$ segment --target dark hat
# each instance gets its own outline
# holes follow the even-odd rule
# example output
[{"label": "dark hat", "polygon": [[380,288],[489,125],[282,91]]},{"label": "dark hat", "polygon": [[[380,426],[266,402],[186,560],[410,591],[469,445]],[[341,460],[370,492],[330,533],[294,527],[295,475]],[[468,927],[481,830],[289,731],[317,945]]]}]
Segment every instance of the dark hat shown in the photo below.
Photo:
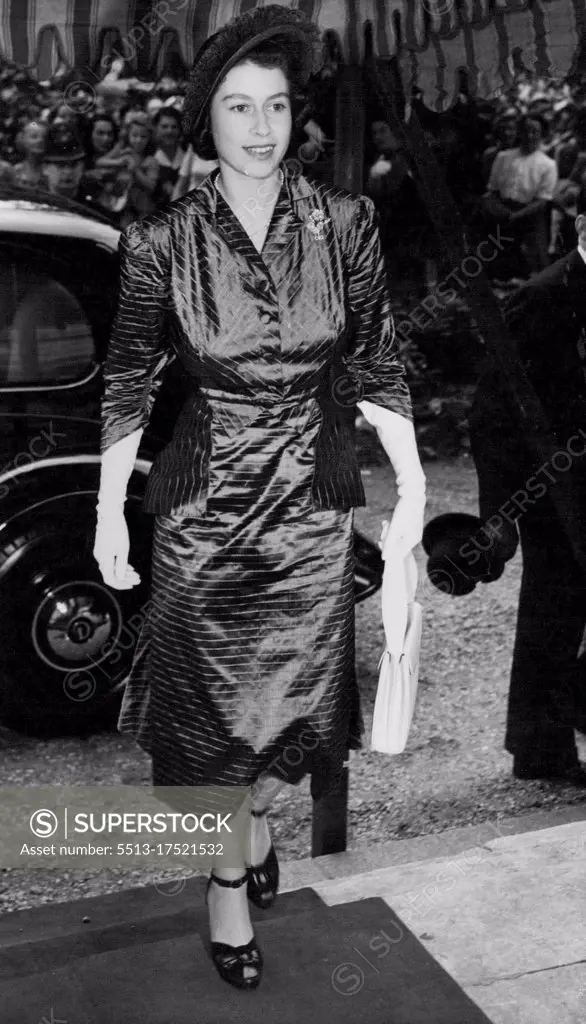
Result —
[{"label": "dark hat", "polygon": [[504,569],[504,560],[495,560],[490,553],[491,542],[484,535],[482,546],[474,542],[480,539],[483,524],[479,518],[465,513],[447,513],[436,517],[427,524],[423,532],[422,545],[428,557],[427,572],[430,582],[442,592],[451,596],[464,596],[472,592],[478,582],[498,579]]},{"label": "dark hat", "polygon": [[84,159],[86,154],[81,142],[75,133],[66,125],[57,124],[52,126],[48,131],[43,159],[48,162],[56,163],[67,162]]},{"label": "dark hat", "polygon": [[183,116],[183,126],[186,134],[191,137],[200,127],[208,106],[215,91],[226,74],[255,48],[266,41],[282,42],[290,58],[292,73],[300,85],[305,85],[312,74],[318,70],[323,60],[321,33],[300,11],[274,4],[255,9],[231,21],[207,40],[198,51],[192,67]]}]

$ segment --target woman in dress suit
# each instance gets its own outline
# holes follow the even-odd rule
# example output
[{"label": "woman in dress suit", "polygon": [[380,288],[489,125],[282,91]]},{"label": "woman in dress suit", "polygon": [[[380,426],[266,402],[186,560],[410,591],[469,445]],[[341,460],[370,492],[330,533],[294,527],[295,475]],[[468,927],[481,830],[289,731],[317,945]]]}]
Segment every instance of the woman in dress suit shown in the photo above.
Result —
[{"label": "woman in dress suit", "polygon": [[175,358],[190,389],[170,443],[157,458],[149,476],[144,508],[155,515],[151,603],[127,685],[119,722],[152,756],[154,785],[252,787],[250,846],[237,869],[215,861],[208,887],[212,957],[221,976],[238,987],[255,988],[261,977],[262,957],[253,934],[247,900],[268,907],[278,891],[278,864],[266,822],[267,805],[284,782],[295,783],[310,772],[314,798],[334,783],[346,750],[356,742],[357,702],[354,665],[353,507],[366,503],[352,436],[356,404],[376,428],[398,476],[399,497],[385,542],[411,550],[421,536],[426,486],[414,437],[410,397],[397,350],[373,204],[368,198],[307,180],[284,161],[294,122],[304,115],[301,88],[313,70],[320,37],[299,12],[273,5],[242,16],[207,41],[195,62],[185,109],[186,133],[203,159],[218,159],[218,168],[197,189],[126,229],[121,238],[121,291],[105,372],[102,444],[103,459],[94,554],[107,584],[124,590],[140,581],[128,562],[129,540],[123,509],[127,484],[164,367]]}]

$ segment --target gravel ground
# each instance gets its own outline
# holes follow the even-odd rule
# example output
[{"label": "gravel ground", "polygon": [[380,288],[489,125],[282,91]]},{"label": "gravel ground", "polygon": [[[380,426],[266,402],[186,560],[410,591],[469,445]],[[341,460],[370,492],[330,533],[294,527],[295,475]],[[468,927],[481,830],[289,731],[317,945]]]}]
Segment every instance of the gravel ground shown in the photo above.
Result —
[{"label": "gravel ground", "polygon": [[[365,750],[351,754],[350,776],[349,846],[441,832],[446,829],[545,808],[584,802],[585,795],[567,786],[514,780],[510,774],[511,758],[503,749],[507,693],[521,565],[518,554],[501,579],[462,598],[453,599],[436,591],[425,579],[425,555],[419,551],[420,574],[419,597],[425,611],[418,704],[406,752],[393,758],[368,751],[368,738],[383,638],[378,594],[357,607],[357,662],[366,723]],[[139,784],[150,782],[150,759],[127,737],[105,732],[86,739],[32,740],[0,728],[3,785],[84,784]],[[120,870],[56,872],[36,868],[0,870],[0,910],[10,911],[101,894],[185,875],[185,870]],[[275,801],[271,828],[281,857],[287,860],[309,857],[311,836],[311,802],[306,781],[298,787],[284,790]],[[456,460],[428,463],[428,518],[449,510],[476,513],[476,478],[470,458],[463,456]],[[356,511],[356,527],[378,540],[381,522],[394,502],[392,474],[388,466],[371,464],[363,473],[369,507]],[[586,739],[581,737],[582,756],[586,758]]]}]

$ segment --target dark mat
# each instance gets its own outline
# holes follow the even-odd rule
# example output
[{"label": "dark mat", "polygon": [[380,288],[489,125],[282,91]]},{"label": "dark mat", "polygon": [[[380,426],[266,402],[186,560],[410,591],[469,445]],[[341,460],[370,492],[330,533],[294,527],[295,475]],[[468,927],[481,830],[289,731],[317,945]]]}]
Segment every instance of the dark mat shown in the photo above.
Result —
[{"label": "dark mat", "polygon": [[366,899],[359,902],[265,919],[255,927],[267,962],[262,984],[255,992],[237,992],[219,979],[198,934],[137,945],[73,960],[68,966],[23,978],[6,979],[1,986],[2,1024],[108,1024],[227,1024],[236,1020],[242,1024],[295,1024],[316,1019],[325,1024],[492,1024],[381,899]]},{"label": "dark mat", "polygon": [[[7,947],[22,942],[46,940],[67,934],[112,927],[118,924],[126,926],[134,922],[146,927],[150,926],[151,919],[185,911],[192,913],[203,906],[207,877],[198,876],[180,881],[128,889],[99,896],[82,898],[66,902],[52,902],[35,908],[13,912],[0,916],[0,954]],[[279,894],[274,908],[289,913],[310,909],[323,903],[313,889],[306,888]],[[264,912],[251,905],[251,914],[261,918]]]},{"label": "dark mat", "polygon": [[[111,896],[77,901],[73,904],[52,904],[51,915],[44,913],[48,908],[18,912],[12,916],[26,919],[26,927],[21,930],[14,925],[11,936],[0,934],[0,983],[11,978],[46,972],[69,964],[73,960],[113,950],[124,950],[129,947],[196,934],[207,934],[208,913],[205,904],[205,882],[202,878],[199,887],[191,886],[186,898],[185,891],[165,896],[155,891],[158,901],[148,888],[115,894],[115,900],[111,902]],[[251,918],[255,926],[277,916],[296,914],[326,906],[313,889],[305,888],[292,892],[280,894],[272,907],[264,911],[250,905]],[[35,928],[35,912],[42,917],[43,929]],[[150,905],[154,913],[148,917],[147,910]],[[60,907],[63,914],[63,921],[58,920]],[[178,909],[175,904],[176,897],[182,908]],[[106,917],[109,909],[112,918]]]}]

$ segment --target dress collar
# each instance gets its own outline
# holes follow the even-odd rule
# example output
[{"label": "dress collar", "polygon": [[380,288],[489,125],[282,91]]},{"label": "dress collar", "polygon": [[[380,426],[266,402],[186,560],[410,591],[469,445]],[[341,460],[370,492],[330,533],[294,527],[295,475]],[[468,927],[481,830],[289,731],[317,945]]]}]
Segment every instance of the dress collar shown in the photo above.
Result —
[{"label": "dress collar", "polygon": [[[305,218],[302,219],[302,206],[305,201],[309,201],[313,209],[316,204],[316,189],[308,180],[285,160],[280,165],[283,175],[283,181],[277,199],[273,216],[273,220],[287,212],[291,227],[299,229],[304,225]],[[216,187],[216,180],[221,169],[215,167],[210,173],[190,195],[190,212],[202,214],[215,223],[218,216],[218,206],[222,210],[226,204],[225,200],[220,204],[220,196]]]}]

